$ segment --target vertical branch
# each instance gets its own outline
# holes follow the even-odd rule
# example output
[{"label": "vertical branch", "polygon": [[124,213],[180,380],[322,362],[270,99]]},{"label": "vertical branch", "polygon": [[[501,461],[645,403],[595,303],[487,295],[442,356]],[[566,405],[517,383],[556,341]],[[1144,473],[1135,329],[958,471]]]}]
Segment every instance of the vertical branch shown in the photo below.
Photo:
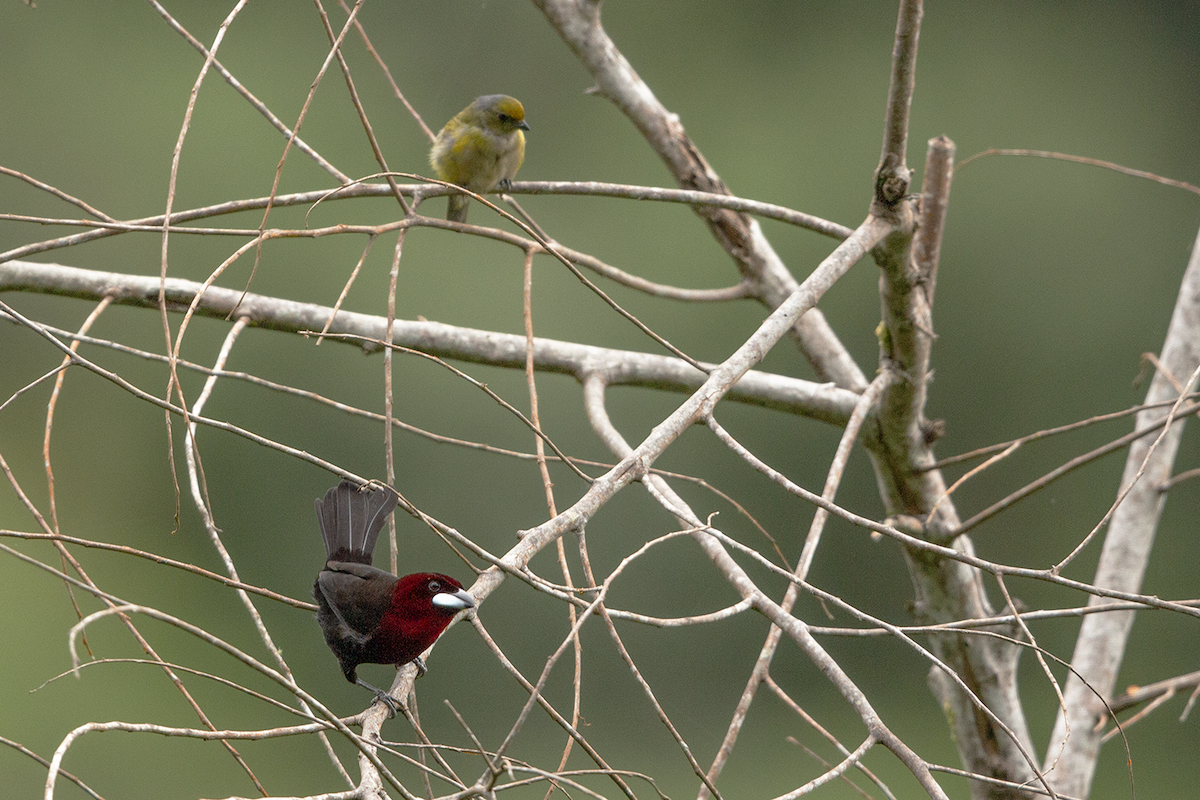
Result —
[{"label": "vertical branch", "polygon": [[[386,477],[389,486],[396,487],[395,458],[393,436],[394,389],[393,384],[393,348],[385,346],[383,355],[384,383],[385,394],[384,401],[384,444],[386,467]],[[386,341],[393,342],[396,310],[396,294],[398,290],[398,275],[403,248],[408,228],[402,228],[398,234],[389,275],[389,284],[387,304]],[[390,568],[394,575],[398,573],[398,547],[395,516],[389,517],[389,548]]]},{"label": "vertical branch", "polygon": [[[899,11],[892,58],[892,68],[881,157],[875,176],[875,203],[890,208],[907,195],[911,174],[906,165],[906,150],[908,137],[911,102],[915,87],[915,75],[919,33],[923,9],[921,0],[902,0]],[[881,209],[872,208],[874,213],[881,213]]]},{"label": "vertical branch", "polygon": [[[189,131],[199,91],[216,56],[217,51],[230,25],[249,0],[240,0],[220,25],[212,46],[207,52],[204,63],[191,90],[180,131],[173,149],[166,205],[164,210],[160,251],[160,283],[158,295],[158,302],[169,362],[170,374],[165,394],[168,401],[174,390],[178,394],[181,408],[187,406],[179,381],[177,369],[177,350],[173,348],[166,293],[171,214],[174,204],[183,145]],[[169,412],[165,412],[168,460],[177,502],[177,517],[180,493],[175,464],[172,420]]]},{"label": "vertical branch", "polygon": [[927,168],[921,199],[921,223],[914,237],[913,246],[913,261],[918,273],[919,280],[924,284],[926,303],[932,309],[941,246],[945,224],[951,180],[953,176],[954,142],[943,135],[929,140],[926,159]]},{"label": "vertical branch", "polygon": [[[1082,623],[1065,692],[1066,708],[1058,714],[1045,762],[1055,788],[1065,793],[1086,797],[1091,785],[1103,733],[1095,724],[1105,713],[1104,698],[1111,696],[1133,621],[1132,610],[1088,615]],[[1155,443],[1143,436],[1131,444],[1119,492],[1128,492],[1114,514],[1103,546],[1094,583],[1098,587],[1138,593],[1166,497],[1161,485],[1170,475],[1186,418],[1181,416]],[[1183,279],[1160,359],[1160,369],[1156,372],[1145,400],[1150,407],[1138,414],[1133,429],[1140,429],[1162,420],[1172,410],[1155,404],[1182,394],[1174,383],[1195,372],[1200,364],[1200,239],[1198,235]],[[1109,602],[1093,595],[1088,605],[1095,606]],[[1140,471],[1142,479],[1134,483]]]},{"label": "vertical branch", "polygon": [[[535,377],[535,349],[532,313],[533,260],[537,250],[531,248],[526,250],[524,258],[523,309],[526,342],[525,363],[526,380],[530,398],[530,420],[535,429],[541,430],[538,396]],[[578,611],[574,605],[567,604],[568,622],[572,629],[573,661],[573,701],[571,725],[577,727],[581,716],[582,686],[582,642],[577,633]],[[535,448],[539,473],[542,479],[549,514],[552,518],[558,514],[545,452],[545,442],[541,436],[534,436]],[[575,588],[564,544],[561,538],[556,541],[556,553],[565,586],[572,592]],[[565,768],[575,741],[568,735],[556,772]],[[548,800],[555,790],[553,782],[546,792],[544,800]]]},{"label": "vertical branch", "polygon": [[[65,370],[72,364],[72,355],[66,355],[63,359],[55,380],[47,408],[43,439],[43,461],[47,479],[50,522],[55,533],[61,532],[57,513],[56,488],[51,455],[51,438],[55,411],[65,378]],[[109,306],[114,298],[110,294],[101,300],[84,321],[79,330],[80,335],[86,334],[98,318]],[[81,619],[83,615],[72,587],[67,583],[66,588],[77,617]],[[71,353],[78,353],[80,341],[76,340],[70,344]],[[60,556],[62,568],[65,572],[67,568],[66,560]],[[85,636],[82,643],[88,647]]]},{"label": "vertical branch", "polygon": [[[60,532],[57,511],[54,474],[53,472],[50,446],[54,415],[65,379],[65,370],[72,362],[72,357],[68,355],[62,359],[60,370],[57,374],[48,404],[43,439],[43,461],[47,479],[50,518],[55,532]],[[110,295],[103,298],[89,314],[79,329],[79,335],[86,334],[98,318],[109,306],[114,298]],[[71,342],[70,349],[72,353],[78,352],[80,341]],[[79,611],[77,603],[74,608]],[[75,597],[71,591],[73,602]]]},{"label": "vertical branch", "polygon": [[[954,535],[961,521],[939,470],[930,469],[935,460],[931,447],[941,428],[924,417],[934,335],[931,301],[953,169],[953,143],[941,137],[930,143],[918,219],[913,226],[900,230],[873,252],[881,270],[881,367],[894,375],[880,402],[878,440],[870,443],[889,515],[911,518],[914,532],[969,554],[974,552],[968,537]],[[966,770],[1015,785],[1034,779],[1034,768],[1022,753],[1034,750],[1017,688],[1018,648],[1000,639],[969,640],[960,634],[946,633],[931,637],[931,649],[993,713],[987,715],[963,690],[940,671],[930,672],[930,684],[944,709]],[[915,593],[914,611],[920,622],[938,623],[993,615],[978,569],[910,549],[905,554]],[[920,4],[904,4],[901,10],[896,39],[896,59],[880,178],[891,168],[893,179],[908,174],[899,148],[906,138],[895,126],[906,123]],[[1025,793],[1002,785],[979,782],[972,784],[973,798],[1025,797]],[[903,226],[913,206],[912,200],[887,207]],[[871,208],[878,208],[885,198],[877,197]],[[886,189],[886,178],[875,186]]]}]

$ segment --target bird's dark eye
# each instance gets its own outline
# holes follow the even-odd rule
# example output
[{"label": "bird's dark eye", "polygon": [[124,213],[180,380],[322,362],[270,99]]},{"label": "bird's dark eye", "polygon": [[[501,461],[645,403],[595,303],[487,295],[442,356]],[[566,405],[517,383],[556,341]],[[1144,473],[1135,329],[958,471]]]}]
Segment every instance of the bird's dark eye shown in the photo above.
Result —
[{"label": "bird's dark eye", "polygon": [[430,593],[436,594],[441,591],[442,587],[439,581],[434,580],[429,582],[428,586]]},{"label": "bird's dark eye", "polygon": [[506,114],[501,113],[499,116],[499,121],[504,124],[508,124],[512,122],[512,117]]}]

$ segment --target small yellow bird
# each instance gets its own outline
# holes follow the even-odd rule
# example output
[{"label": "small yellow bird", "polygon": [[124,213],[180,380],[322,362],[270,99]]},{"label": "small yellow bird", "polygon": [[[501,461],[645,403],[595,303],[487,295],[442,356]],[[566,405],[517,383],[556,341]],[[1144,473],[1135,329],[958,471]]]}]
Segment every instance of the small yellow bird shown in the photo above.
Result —
[{"label": "small yellow bird", "polygon": [[[529,130],[522,104],[514,98],[506,95],[485,95],[477,98],[448,122],[436,137],[430,153],[430,162],[439,179],[456,184],[479,194],[490,192],[497,188],[507,189],[523,162],[525,145],[524,131]],[[449,195],[447,220],[466,222],[468,197],[461,194]]]}]

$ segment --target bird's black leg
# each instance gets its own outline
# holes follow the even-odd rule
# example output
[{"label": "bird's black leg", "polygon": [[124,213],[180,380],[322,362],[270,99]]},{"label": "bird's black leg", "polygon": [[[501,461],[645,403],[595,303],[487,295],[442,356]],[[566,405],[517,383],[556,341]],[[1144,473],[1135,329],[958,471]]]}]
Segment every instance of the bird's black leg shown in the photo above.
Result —
[{"label": "bird's black leg", "polygon": [[423,677],[427,672],[427,666],[423,659],[419,655],[411,661],[417,667],[417,678]]}]

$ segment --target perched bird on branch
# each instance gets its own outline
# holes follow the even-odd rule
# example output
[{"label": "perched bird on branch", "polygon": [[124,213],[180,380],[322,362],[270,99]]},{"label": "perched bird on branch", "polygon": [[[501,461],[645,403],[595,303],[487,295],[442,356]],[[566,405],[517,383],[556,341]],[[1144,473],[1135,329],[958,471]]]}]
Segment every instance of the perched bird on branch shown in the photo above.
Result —
[{"label": "perched bird on branch", "polygon": [[[478,194],[490,192],[497,188],[507,190],[523,162],[525,146],[524,131],[529,130],[522,104],[514,98],[506,95],[485,95],[477,98],[448,122],[438,134],[430,152],[430,162],[439,179],[457,184]],[[468,197],[461,194],[449,195],[447,220],[466,222]]]},{"label": "perched bird on branch", "polygon": [[373,551],[381,529],[397,504],[397,494],[387,489],[369,486],[361,488],[349,481],[343,481],[314,503],[326,549],[326,563],[317,576],[313,591],[318,607],[317,619],[327,643],[338,660],[347,680],[370,690],[395,713],[397,706],[392,696],[356,677],[357,665],[364,663],[401,665],[416,660],[422,675],[425,667],[419,656],[437,640],[458,611],[476,606],[472,598],[454,578],[434,573],[416,573],[401,578],[372,566]]}]

